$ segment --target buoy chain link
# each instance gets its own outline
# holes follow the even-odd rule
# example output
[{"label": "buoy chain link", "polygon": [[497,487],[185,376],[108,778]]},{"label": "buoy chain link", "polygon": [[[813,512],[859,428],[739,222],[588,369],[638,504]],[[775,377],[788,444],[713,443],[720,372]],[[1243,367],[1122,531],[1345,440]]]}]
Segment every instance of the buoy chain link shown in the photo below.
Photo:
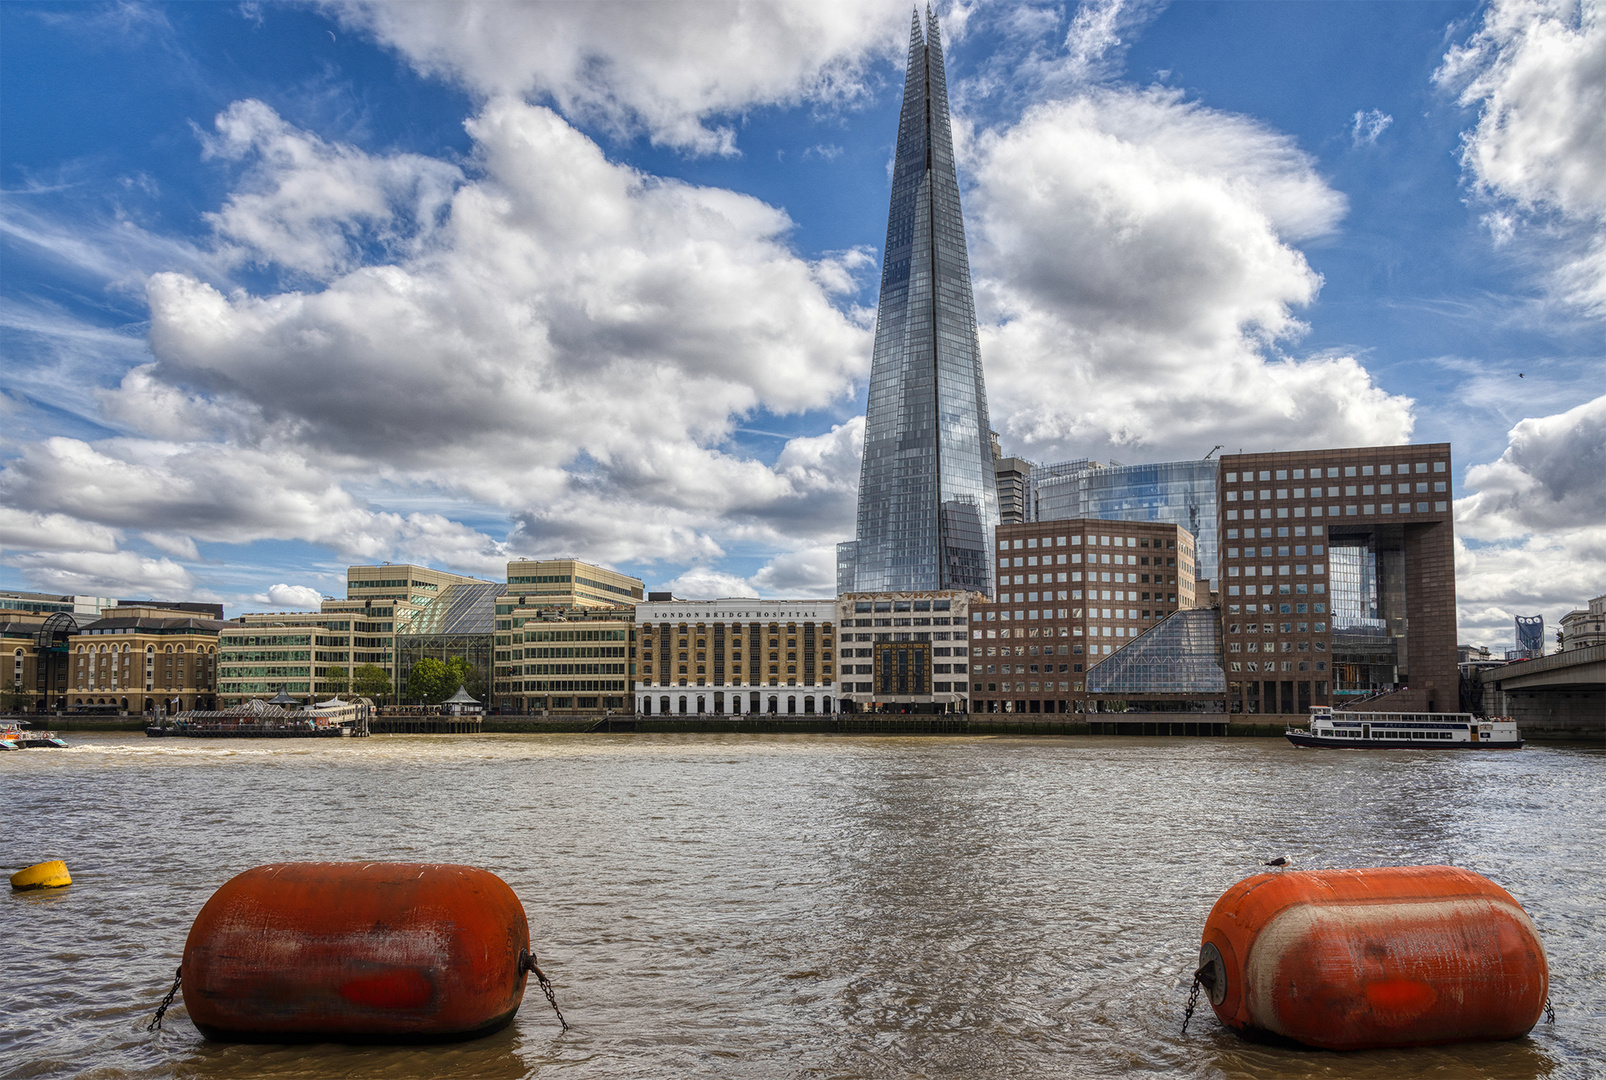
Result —
[{"label": "buoy chain link", "polygon": [[176,969],[172,986],[160,1003],[152,1020],[146,1027],[146,1032],[153,1032],[161,1029],[163,1017],[172,1004],[180,988],[182,976],[182,964]]},{"label": "buoy chain link", "polygon": [[1552,1025],[1556,1022],[1556,1015],[1548,994],[1544,1003],[1544,1014],[1546,1023]]},{"label": "buoy chain link", "polygon": [[1181,1029],[1181,1033],[1185,1036],[1188,1025],[1197,1007],[1202,985],[1202,978],[1207,968],[1201,967],[1194,974]]},{"label": "buoy chain link", "polygon": [[525,954],[524,963],[525,969],[534,974],[543,993],[560,1022],[561,1030],[567,1031],[569,1027],[556,1001],[554,989],[549,979],[539,967],[534,952]]}]

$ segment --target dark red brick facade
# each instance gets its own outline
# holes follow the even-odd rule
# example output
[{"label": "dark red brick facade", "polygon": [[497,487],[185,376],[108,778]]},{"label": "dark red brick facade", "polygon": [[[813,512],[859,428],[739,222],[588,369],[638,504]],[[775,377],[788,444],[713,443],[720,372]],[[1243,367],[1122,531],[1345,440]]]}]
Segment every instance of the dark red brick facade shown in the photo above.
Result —
[{"label": "dark red brick facade", "polygon": [[[1390,711],[1454,711],[1458,706],[1454,567],[1452,463],[1449,444],[1416,445],[1224,456],[1218,468],[1219,590],[1229,708],[1234,712],[1306,714],[1311,705],[1366,703]],[[1334,609],[1335,569],[1340,578],[1376,590],[1376,618],[1355,618]],[[1396,684],[1378,679],[1386,663],[1396,663],[1398,689],[1382,697],[1376,695]],[[1342,654],[1335,652],[1335,618],[1345,629]],[[1344,657],[1375,656],[1376,664],[1346,663]]]}]

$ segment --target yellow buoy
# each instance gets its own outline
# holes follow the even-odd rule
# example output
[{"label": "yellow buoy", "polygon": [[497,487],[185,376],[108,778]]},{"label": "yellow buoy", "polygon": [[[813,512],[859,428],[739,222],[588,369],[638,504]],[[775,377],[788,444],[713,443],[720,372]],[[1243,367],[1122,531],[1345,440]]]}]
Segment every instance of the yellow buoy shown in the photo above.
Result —
[{"label": "yellow buoy", "polygon": [[66,864],[61,860],[53,860],[29,867],[10,876],[10,883],[13,891],[25,891],[66,887],[72,883]]}]

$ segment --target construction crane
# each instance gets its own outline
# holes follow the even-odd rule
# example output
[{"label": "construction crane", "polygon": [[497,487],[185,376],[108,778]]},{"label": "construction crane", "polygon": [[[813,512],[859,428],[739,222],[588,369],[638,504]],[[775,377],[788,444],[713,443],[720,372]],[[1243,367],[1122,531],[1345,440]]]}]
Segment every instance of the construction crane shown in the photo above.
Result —
[{"label": "construction crane", "polygon": [[1216,452],[1223,448],[1223,445],[1218,444],[1207,453],[1202,460],[1209,460]]}]

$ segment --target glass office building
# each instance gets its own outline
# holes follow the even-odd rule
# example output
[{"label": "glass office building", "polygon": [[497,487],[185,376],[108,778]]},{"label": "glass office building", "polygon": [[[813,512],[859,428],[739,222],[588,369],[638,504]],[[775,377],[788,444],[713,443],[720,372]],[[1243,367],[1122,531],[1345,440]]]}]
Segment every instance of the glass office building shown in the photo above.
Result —
[{"label": "glass office building", "polygon": [[1170,523],[1186,529],[1195,537],[1196,575],[1203,595],[1205,582],[1218,583],[1216,463],[1207,459],[1138,465],[1103,464],[1085,459],[1040,467],[1033,472],[1031,519],[1041,521],[1086,518]]},{"label": "glass office building", "polygon": [[466,582],[444,586],[438,595],[427,602],[395,636],[397,689],[405,694],[406,681],[414,665],[422,659],[431,658],[444,662],[457,658],[466,659],[473,673],[466,688],[475,698],[484,701],[489,693],[492,668],[496,599],[506,586],[493,582]]},{"label": "glass office building", "polygon": [[998,511],[985,391],[951,135],[942,50],[936,17],[929,13],[923,34],[918,13],[914,18],[895,160],[868,404],[855,542],[839,547],[839,591],[914,591],[960,589],[991,594],[990,552]]}]

